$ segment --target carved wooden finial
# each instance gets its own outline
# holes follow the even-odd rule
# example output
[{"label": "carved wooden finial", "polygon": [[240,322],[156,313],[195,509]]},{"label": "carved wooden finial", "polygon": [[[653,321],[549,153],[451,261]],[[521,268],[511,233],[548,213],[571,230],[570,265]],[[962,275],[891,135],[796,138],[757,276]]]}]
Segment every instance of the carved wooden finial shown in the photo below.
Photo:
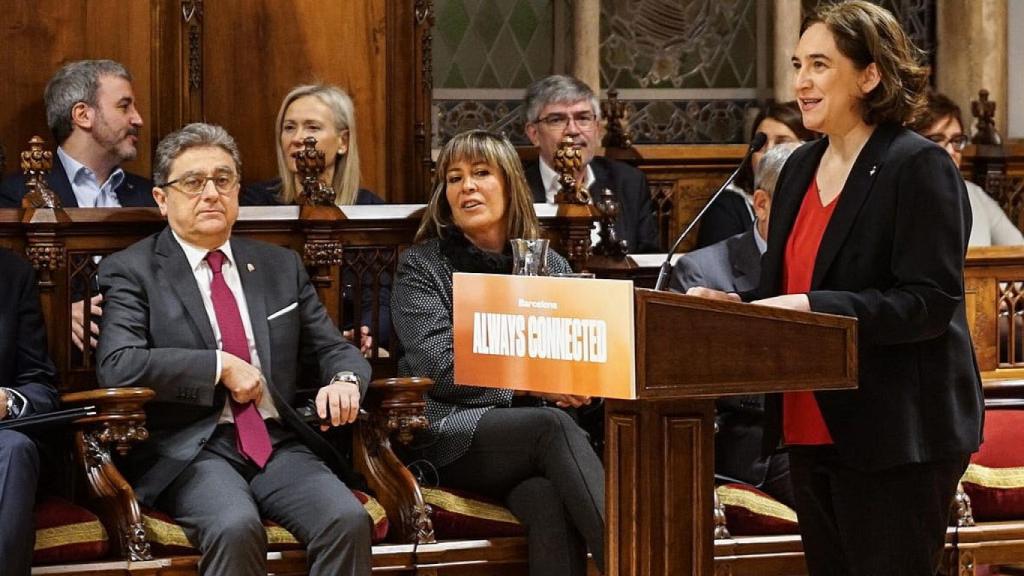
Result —
[{"label": "carved wooden finial", "polygon": [[633,135],[629,132],[626,120],[626,104],[618,99],[617,89],[608,89],[608,99],[601,104],[602,112],[607,122],[607,127],[605,135],[602,141],[602,146],[606,148],[630,149],[633,145]]},{"label": "carved wooden finial", "polygon": [[590,200],[589,192],[583,188],[582,182],[577,180],[576,176],[583,168],[582,153],[571,136],[565,136],[559,144],[554,156],[554,168],[559,175],[560,189],[555,198],[555,204],[587,204]]},{"label": "carved wooden finial", "polygon": [[996,108],[996,102],[989,100],[989,92],[986,88],[979,91],[979,99],[972,101],[971,106],[972,116],[977,119],[975,134],[971,140],[973,144],[982,145],[993,145],[998,146],[1002,145],[1002,140],[1001,136],[996,129],[994,117]]},{"label": "carved wooden finial", "polygon": [[604,256],[614,259],[623,259],[628,253],[628,240],[618,238],[614,225],[620,210],[620,204],[617,200],[615,194],[609,189],[605,188],[598,196],[594,205],[598,212],[600,227],[598,243],[593,248],[593,255]]},{"label": "carved wooden finial", "polygon": [[310,136],[303,139],[303,149],[292,154],[296,164],[296,168],[301,177],[301,183],[302,189],[299,195],[299,204],[322,206],[335,204],[336,194],[331,185],[320,180],[326,166],[324,152],[316,149],[317,140]]},{"label": "carved wooden finial", "polygon": [[25,177],[27,192],[22,200],[22,208],[60,208],[61,204],[59,197],[51,190],[46,182],[46,177],[52,169],[53,161],[53,152],[44,149],[45,140],[38,136],[33,136],[29,142],[29,148],[20,154],[20,167]]}]

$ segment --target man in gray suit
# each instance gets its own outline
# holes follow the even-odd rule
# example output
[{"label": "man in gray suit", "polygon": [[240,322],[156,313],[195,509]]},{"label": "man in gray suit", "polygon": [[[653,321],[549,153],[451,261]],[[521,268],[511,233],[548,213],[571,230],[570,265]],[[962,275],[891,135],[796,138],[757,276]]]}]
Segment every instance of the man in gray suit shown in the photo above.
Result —
[{"label": "man in gray suit", "polygon": [[323,429],[354,422],[370,375],[369,365],[329,320],[298,256],[291,250],[230,235],[238,213],[240,159],[234,140],[219,126],[192,124],[166,137],[157,148],[153,195],[170,226],[101,262],[99,276],[106,303],[98,352],[98,377],[102,386],[146,386],[157,392],[147,411],[151,438],[131,453],[130,474],[138,499],[172,514],[201,553],[201,574],[266,574],[266,536],[260,516],[279,522],[307,545],[310,574],[361,575],[370,573],[370,518],[338,475],[349,473],[336,452],[293,409],[300,367],[307,367],[308,379],[318,387],[316,402]]},{"label": "man in gray suit", "polygon": [[[760,259],[767,246],[768,223],[775,184],[783,166],[796,145],[783,143],[767,152],[755,171],[755,188],[753,203],[756,220],[753,229],[682,256],[675,263],[670,283],[671,290],[684,292],[693,287],[701,287],[730,292],[743,292],[757,288],[760,276]],[[793,499],[789,478],[788,458],[786,454],[763,455],[764,395],[744,395],[716,400],[717,422],[715,467],[716,477],[725,481],[737,481],[757,486],[786,505],[792,505]]]}]

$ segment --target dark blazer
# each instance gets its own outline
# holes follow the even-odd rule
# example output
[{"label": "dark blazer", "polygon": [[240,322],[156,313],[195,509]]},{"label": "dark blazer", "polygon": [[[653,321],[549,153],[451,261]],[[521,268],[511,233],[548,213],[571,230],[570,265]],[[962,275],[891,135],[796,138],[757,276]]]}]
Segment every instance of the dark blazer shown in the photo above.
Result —
[{"label": "dark blazer", "polygon": [[[658,233],[650,193],[645,175],[639,170],[625,163],[600,157],[594,157],[590,163],[595,179],[589,190],[594,197],[606,188],[614,192],[620,205],[619,217],[614,226],[619,238],[627,240],[630,253],[647,253],[663,251],[658,245]],[[538,160],[526,166],[525,175],[533,193],[535,203],[547,202]]]},{"label": "dark blazer", "polygon": [[[106,258],[100,263],[99,282],[106,299],[97,356],[97,375],[101,386],[146,386],[155,390],[157,398],[146,406],[151,439],[131,452],[133,484],[140,500],[151,506],[159,495],[195,457],[214,430],[226,398],[226,388],[215,383],[217,345],[203,301],[184,253],[168,228]],[[357,349],[345,341],[324,310],[296,252],[264,243],[237,237],[230,240],[247,302],[253,334],[268,388],[285,425],[295,431],[300,439],[339,473],[349,475],[348,467],[319,435],[301,421],[292,406],[299,383],[300,367],[311,366],[309,386],[322,387],[338,372],[348,370],[360,377],[360,392],[364,395],[371,369]],[[295,309],[268,320],[270,316],[295,304]]]},{"label": "dark blazer", "polygon": [[[840,458],[849,465],[868,471],[909,463],[960,457],[977,450],[981,439],[983,400],[980,379],[965,315],[963,270],[972,216],[963,180],[948,154],[925,138],[893,124],[876,128],[855,162],[822,239],[815,263],[809,297],[811,310],[858,318],[859,388],[852,391],[816,392],[816,397]],[[824,139],[797,148],[780,174],[770,217],[768,249],[762,260],[761,298],[781,293],[785,245],[802,202],[829,141]]]},{"label": "dark blazer", "polygon": [[[267,206],[282,205],[279,196],[282,184],[280,177],[275,179],[249,184],[243,187],[240,199],[240,206]],[[361,188],[357,190],[356,205],[366,205],[385,204],[384,200],[369,190]]]},{"label": "dark blazer", "polygon": [[698,226],[696,248],[702,248],[711,245],[741,233],[752,230],[754,221],[749,207],[741,192],[726,189],[708,208]]},{"label": "dark blazer", "polygon": [[48,355],[46,331],[41,310],[34,271],[28,262],[8,250],[0,249],[0,273],[3,277],[0,287],[0,386],[11,388],[21,393],[29,401],[23,416],[52,411],[58,407],[58,395],[53,385],[56,377],[56,371]]},{"label": "dark blazer", "polygon": [[[157,207],[156,203],[152,196],[153,183],[149,179],[124,171],[124,178],[115,191],[122,207]],[[55,154],[52,169],[46,179],[48,185],[59,197],[64,207],[69,208],[78,208],[78,203],[65,169],[58,156]],[[0,184],[0,207],[20,207],[22,198],[27,192],[23,174],[11,174],[4,178]]]},{"label": "dark blazer", "polygon": [[[717,477],[731,481],[740,481],[757,486],[765,482],[772,454],[763,454],[765,418],[765,395],[742,395],[716,399],[715,472]],[[755,239],[754,230],[750,230],[680,257],[676,262],[670,282],[671,289],[684,293],[688,288],[699,286],[730,292],[744,292],[756,288],[761,269],[760,263],[761,255]]]}]

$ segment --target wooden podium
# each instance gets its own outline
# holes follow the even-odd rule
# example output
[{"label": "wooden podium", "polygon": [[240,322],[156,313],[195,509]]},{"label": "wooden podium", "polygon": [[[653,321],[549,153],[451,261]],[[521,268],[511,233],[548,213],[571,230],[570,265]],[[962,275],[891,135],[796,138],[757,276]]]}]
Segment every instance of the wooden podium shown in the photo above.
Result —
[{"label": "wooden podium", "polygon": [[606,400],[606,551],[608,576],[713,575],[714,398],[727,395],[789,391],[855,388],[857,379],[856,319],[690,297],[673,293],[635,289],[636,372],[636,400]]}]

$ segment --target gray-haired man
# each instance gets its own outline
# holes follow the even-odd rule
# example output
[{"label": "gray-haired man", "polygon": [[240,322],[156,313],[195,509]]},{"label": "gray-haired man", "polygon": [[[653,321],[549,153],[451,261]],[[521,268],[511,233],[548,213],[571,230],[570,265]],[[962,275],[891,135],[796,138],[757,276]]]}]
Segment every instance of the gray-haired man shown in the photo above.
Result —
[{"label": "gray-haired man", "polygon": [[585,84],[572,76],[552,75],[536,81],[528,87],[525,97],[526,117],[526,134],[532,143],[539,148],[540,158],[538,162],[526,166],[526,176],[537,203],[553,203],[558,187],[558,176],[554,169],[554,155],[562,139],[569,135],[582,153],[583,161],[580,171],[575,176],[595,196],[607,188],[615,194],[620,205],[619,216],[615,224],[618,237],[627,240],[630,253],[655,252],[659,250],[652,203],[644,173],[627,164],[594,155],[600,146],[600,106],[596,94]]},{"label": "gray-haired man", "polygon": [[219,125],[191,124],[163,139],[156,152],[153,195],[168,221],[168,228],[102,260],[98,277],[107,302],[97,357],[97,376],[102,386],[146,386],[157,392],[149,407],[151,439],[132,452],[132,479],[138,499],[172,514],[201,552],[201,574],[266,574],[266,536],[260,517],[277,521],[307,545],[309,573],[315,575],[361,575],[370,573],[370,517],[336,474],[349,475],[346,464],[314,430],[302,422],[293,406],[301,367],[319,389],[316,398],[319,415],[331,419],[321,429],[354,422],[371,373],[359,350],[345,340],[326,313],[295,251],[230,235],[238,213],[240,158],[234,141]]}]

